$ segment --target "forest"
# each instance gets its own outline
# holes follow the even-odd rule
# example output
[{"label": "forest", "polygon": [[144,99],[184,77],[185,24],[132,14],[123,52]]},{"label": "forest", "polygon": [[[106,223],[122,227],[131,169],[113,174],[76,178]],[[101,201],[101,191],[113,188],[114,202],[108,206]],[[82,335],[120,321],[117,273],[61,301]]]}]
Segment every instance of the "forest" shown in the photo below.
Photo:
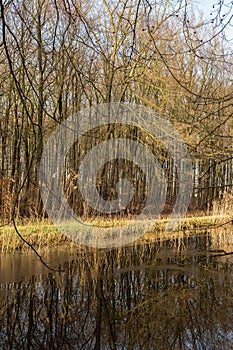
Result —
[{"label": "forest", "polygon": [[0,0],[0,308],[0,349],[151,350],[226,350],[233,349],[233,225],[233,27],[233,0],[112,0]]},{"label": "forest", "polygon": [[[40,218],[46,216],[41,198],[38,173],[44,146],[52,133],[63,121],[86,108],[117,102],[138,104],[151,109],[168,120],[182,137],[192,160],[193,190],[189,210],[206,212],[212,209],[214,201],[231,191],[233,180],[232,140],[233,134],[233,69],[232,44],[229,29],[233,14],[231,1],[220,1],[213,5],[212,11],[205,18],[194,1],[121,0],[117,1],[37,0],[1,0],[0,88],[0,217],[2,223],[10,222],[14,218]],[[62,183],[67,200],[77,213],[86,217],[99,214],[85,203],[77,185],[77,172],[80,162],[93,146],[113,137],[129,137],[143,144],[155,154],[163,170],[168,185],[164,213],[169,213],[176,199],[178,182],[176,166],[170,152],[157,140],[152,140],[149,131],[139,127],[114,127],[110,124],[89,131],[74,144],[64,162]],[[103,198],[110,199],[117,197],[114,189],[119,177],[119,168],[124,178],[134,183],[136,192],[129,206],[120,212],[122,216],[139,212],[147,196],[145,178],[140,168],[125,160],[119,159],[106,164],[97,178],[97,188]]]}]

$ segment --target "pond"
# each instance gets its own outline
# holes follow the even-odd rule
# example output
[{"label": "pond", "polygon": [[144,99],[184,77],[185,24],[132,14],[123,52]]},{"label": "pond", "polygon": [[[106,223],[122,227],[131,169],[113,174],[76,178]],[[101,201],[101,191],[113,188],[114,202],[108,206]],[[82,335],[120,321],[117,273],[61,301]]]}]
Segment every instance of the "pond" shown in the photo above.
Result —
[{"label": "pond", "polygon": [[154,349],[158,350],[181,349],[233,349],[233,255],[224,253],[233,251],[233,235],[228,232],[206,232],[202,234],[192,234],[159,239],[153,242],[144,240],[124,247],[108,250],[96,250],[79,247],[70,251],[65,248],[47,253],[46,260],[52,267],[60,268],[61,272],[50,272],[32,255],[0,256],[0,349]]}]

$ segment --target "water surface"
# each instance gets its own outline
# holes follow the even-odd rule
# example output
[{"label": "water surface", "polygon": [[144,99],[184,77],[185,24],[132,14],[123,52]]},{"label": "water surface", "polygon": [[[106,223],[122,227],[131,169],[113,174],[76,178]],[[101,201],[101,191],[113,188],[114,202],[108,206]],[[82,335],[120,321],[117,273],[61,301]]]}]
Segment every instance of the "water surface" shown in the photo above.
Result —
[{"label": "water surface", "polygon": [[232,233],[215,233],[198,234],[151,242],[141,241],[130,246],[109,250],[78,249],[72,252],[68,251],[50,252],[46,259],[55,267],[60,265],[65,272],[49,273],[33,256],[1,256],[0,319],[0,349],[140,349],[222,349],[233,349],[233,299],[232,295],[233,279],[233,255],[215,256],[223,254],[223,250],[229,252],[233,251]]}]

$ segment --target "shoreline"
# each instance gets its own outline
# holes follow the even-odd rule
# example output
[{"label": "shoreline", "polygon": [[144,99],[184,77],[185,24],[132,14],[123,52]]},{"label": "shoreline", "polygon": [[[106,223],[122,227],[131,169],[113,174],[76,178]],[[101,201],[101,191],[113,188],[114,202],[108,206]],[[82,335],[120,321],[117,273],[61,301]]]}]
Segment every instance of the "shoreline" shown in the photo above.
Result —
[{"label": "shoreline", "polygon": [[[137,240],[143,241],[174,238],[179,236],[194,233],[198,234],[198,232],[209,230],[219,229],[219,227],[224,227],[224,229],[228,229],[232,227],[233,223],[228,216],[216,215],[210,215],[206,216],[187,216],[181,219],[181,223],[176,230],[170,232],[166,232],[166,225],[170,219],[169,217],[155,220],[153,227]],[[42,249],[65,246],[74,247],[80,247],[81,245],[77,242],[72,242],[66,235],[59,231],[55,225],[47,220],[42,220],[32,221],[17,222],[17,229],[27,242],[34,246],[33,247],[39,251]],[[30,252],[31,248],[23,242],[16,232],[12,224],[0,227],[0,254],[19,252],[24,253]],[[100,227],[123,226],[131,222],[132,220],[123,218],[121,219],[105,220],[102,218],[95,218],[95,220],[87,221],[87,223]]]}]

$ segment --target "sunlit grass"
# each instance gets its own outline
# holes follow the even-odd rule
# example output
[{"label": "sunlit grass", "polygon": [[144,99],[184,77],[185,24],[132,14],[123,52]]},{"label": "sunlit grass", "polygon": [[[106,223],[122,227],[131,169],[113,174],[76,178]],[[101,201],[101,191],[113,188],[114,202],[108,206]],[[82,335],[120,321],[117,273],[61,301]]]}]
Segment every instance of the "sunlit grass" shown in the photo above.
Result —
[{"label": "sunlit grass", "polygon": [[[43,249],[47,247],[54,247],[64,245],[71,245],[73,244],[69,238],[61,232],[59,230],[50,220],[37,220],[33,221],[26,220],[28,221],[22,221],[17,223],[17,229],[24,238],[37,249]],[[180,225],[172,232],[166,232],[166,224],[169,222],[170,218],[162,218],[154,221],[152,228],[143,236],[146,239],[154,240],[159,237],[174,237],[174,235],[187,233],[189,231],[194,232],[209,229],[224,222],[224,216],[212,215],[210,216],[196,216],[186,217],[182,219]],[[0,251],[3,253],[7,253],[16,251],[27,252],[30,248],[21,239],[17,234],[12,224],[0,227]],[[85,220],[85,224],[93,226],[106,228],[107,227],[125,226],[133,222],[136,226],[137,221],[129,218],[121,218],[107,219],[103,217],[96,217],[92,219]],[[82,227],[80,223],[80,231]]]},{"label": "sunlit grass", "polygon": [[[67,242],[67,238],[51,223],[43,221],[30,221],[26,222],[20,223],[16,226],[21,235],[31,244],[37,248],[42,248],[48,246],[55,246],[55,245]],[[27,251],[29,247],[28,248],[18,235],[13,225],[8,225],[2,227],[0,231],[0,248],[2,253],[14,251]]]}]

